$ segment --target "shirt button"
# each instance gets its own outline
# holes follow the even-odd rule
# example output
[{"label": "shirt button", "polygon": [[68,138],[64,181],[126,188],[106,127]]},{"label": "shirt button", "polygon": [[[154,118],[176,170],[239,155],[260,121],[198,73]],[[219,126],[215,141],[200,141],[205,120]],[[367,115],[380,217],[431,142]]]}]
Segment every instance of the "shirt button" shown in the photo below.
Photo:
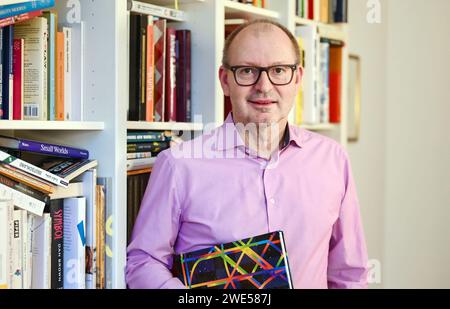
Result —
[{"label": "shirt button", "polygon": [[275,199],[274,198],[270,198],[270,200],[269,200],[272,205],[276,204],[275,203]]}]

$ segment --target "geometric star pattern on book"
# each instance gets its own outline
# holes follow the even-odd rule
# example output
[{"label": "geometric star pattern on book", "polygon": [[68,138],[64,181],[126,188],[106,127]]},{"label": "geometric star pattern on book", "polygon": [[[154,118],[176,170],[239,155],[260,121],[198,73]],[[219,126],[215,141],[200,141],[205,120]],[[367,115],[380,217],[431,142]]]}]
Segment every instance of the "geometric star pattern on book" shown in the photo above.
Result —
[{"label": "geometric star pattern on book", "polygon": [[250,238],[219,245],[189,253],[178,255],[178,261],[174,263],[174,268],[182,268],[176,271],[181,281],[189,288],[241,289],[270,289],[289,288],[289,270],[286,261],[286,254],[282,245],[282,241],[279,236],[279,232],[274,232]]}]

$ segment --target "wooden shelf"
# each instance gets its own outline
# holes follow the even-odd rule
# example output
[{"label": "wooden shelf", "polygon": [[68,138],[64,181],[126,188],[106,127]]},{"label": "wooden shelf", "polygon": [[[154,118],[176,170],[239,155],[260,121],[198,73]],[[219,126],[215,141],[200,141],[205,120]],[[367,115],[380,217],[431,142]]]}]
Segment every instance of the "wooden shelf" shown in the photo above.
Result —
[{"label": "wooden shelf", "polygon": [[178,130],[189,131],[199,131],[203,130],[203,123],[191,123],[169,122],[151,122],[127,121],[127,129],[130,130],[167,130],[174,131]]},{"label": "wooden shelf", "polygon": [[105,125],[103,122],[73,121],[41,121],[19,120],[0,120],[0,130],[34,130],[57,131],[101,131],[105,129]]},{"label": "wooden shelf", "polygon": [[339,127],[339,125],[338,124],[324,123],[322,124],[314,124],[310,125],[304,124],[299,126],[302,128],[312,131],[330,131],[335,129]]},{"label": "wooden shelf", "polygon": [[232,1],[226,0],[224,2],[225,16],[227,19],[232,18],[243,18],[247,19],[254,18],[261,18],[261,17],[273,19],[279,19],[280,15],[278,12],[269,10],[264,8],[261,8],[250,5]]}]

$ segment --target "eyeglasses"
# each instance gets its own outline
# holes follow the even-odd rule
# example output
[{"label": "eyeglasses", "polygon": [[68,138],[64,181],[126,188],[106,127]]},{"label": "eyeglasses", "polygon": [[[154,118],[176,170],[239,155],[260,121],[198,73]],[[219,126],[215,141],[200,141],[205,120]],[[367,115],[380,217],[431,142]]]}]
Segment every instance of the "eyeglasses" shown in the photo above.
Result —
[{"label": "eyeglasses", "polygon": [[225,68],[231,70],[233,73],[236,83],[241,86],[251,86],[256,84],[260,78],[262,72],[265,71],[271,83],[278,86],[285,85],[291,83],[294,73],[297,68],[296,64],[292,65],[277,65],[266,67],[244,66],[232,66],[224,65]]}]

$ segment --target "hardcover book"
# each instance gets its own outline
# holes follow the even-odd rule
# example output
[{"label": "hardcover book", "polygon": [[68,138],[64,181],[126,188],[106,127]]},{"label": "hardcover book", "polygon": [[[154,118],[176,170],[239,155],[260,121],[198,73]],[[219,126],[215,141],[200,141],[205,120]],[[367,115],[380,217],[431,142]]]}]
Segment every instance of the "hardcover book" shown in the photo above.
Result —
[{"label": "hardcover book", "polygon": [[269,233],[210,247],[187,253],[183,253],[174,257],[172,272],[175,277],[179,278],[184,285],[188,288],[240,289],[292,289],[293,285],[291,279],[285,243],[282,230]]}]

